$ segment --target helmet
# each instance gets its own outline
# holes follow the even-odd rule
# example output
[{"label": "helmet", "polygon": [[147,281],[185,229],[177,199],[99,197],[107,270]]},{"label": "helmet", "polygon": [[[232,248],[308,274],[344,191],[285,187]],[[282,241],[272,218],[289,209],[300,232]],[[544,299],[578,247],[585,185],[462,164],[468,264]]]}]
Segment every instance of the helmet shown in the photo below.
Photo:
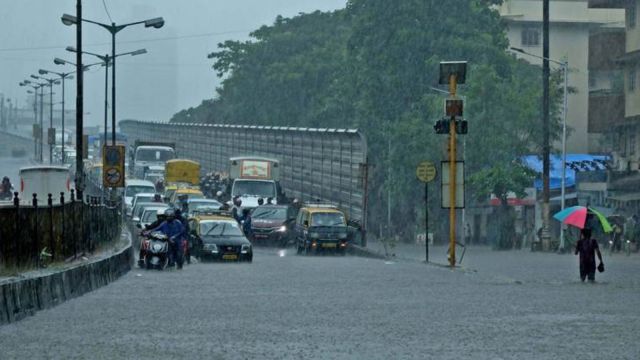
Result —
[{"label": "helmet", "polygon": [[174,209],[168,208],[170,209],[165,210],[164,214],[167,218],[168,219],[174,219],[176,215],[176,213]]}]

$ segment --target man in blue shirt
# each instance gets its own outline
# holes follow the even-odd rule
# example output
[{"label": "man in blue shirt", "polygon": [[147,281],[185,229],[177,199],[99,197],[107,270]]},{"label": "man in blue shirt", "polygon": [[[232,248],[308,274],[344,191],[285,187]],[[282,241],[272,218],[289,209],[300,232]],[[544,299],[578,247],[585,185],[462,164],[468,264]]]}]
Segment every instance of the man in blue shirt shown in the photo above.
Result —
[{"label": "man in blue shirt", "polygon": [[174,209],[167,209],[165,212],[166,220],[156,228],[151,230],[151,232],[158,231],[163,233],[168,237],[170,245],[170,258],[172,263],[177,263],[177,269],[182,269],[183,261],[182,255],[183,251],[182,246],[182,241],[184,234],[184,227],[181,222],[176,220],[176,215]]}]

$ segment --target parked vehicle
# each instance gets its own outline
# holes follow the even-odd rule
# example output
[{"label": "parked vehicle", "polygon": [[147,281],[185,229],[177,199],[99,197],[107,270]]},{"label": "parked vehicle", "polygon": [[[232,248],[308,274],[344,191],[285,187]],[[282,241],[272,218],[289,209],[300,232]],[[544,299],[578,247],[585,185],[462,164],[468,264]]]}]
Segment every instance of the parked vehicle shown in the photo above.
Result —
[{"label": "parked vehicle", "polygon": [[175,151],[175,144],[171,143],[140,141],[136,141],[131,152],[133,159],[133,167],[132,172],[135,177],[143,178],[145,169],[151,166],[160,166],[164,167],[166,161],[176,158]]},{"label": "parked vehicle", "polygon": [[52,194],[53,198],[59,201],[60,193],[65,193],[65,197],[69,200],[70,192],[72,186],[70,173],[68,168],[64,166],[41,165],[41,166],[22,167],[19,172],[20,180],[20,201],[26,204],[31,204],[33,194],[36,194],[38,200],[40,205],[47,204],[48,194]]},{"label": "parked vehicle", "polygon": [[331,205],[313,204],[301,208],[296,219],[295,228],[297,243],[297,252],[307,254],[330,250],[345,256],[348,244],[349,232],[345,214],[336,207]]},{"label": "parked vehicle", "polygon": [[251,217],[251,225],[252,233],[250,239],[253,244],[274,245],[286,247],[289,242],[295,239],[294,234],[294,228],[296,212],[295,209],[287,205],[262,205],[252,210]]},{"label": "parked vehicle", "polygon": [[153,232],[148,234],[144,233],[145,238],[141,243],[141,257],[139,260],[139,266],[143,266],[148,269],[153,269],[164,270],[168,264],[169,243],[166,235],[159,232]]},{"label": "parked vehicle", "polygon": [[279,160],[260,157],[230,157],[229,174],[231,181],[231,189],[230,194],[232,198],[239,196],[242,203],[242,208],[255,208],[258,204],[258,198],[266,199],[271,198],[273,203],[276,204],[283,198],[279,183],[280,178],[279,169]]},{"label": "parked vehicle", "polygon": [[253,256],[252,246],[248,239],[246,238],[237,222],[231,218],[229,213],[223,212],[216,212],[207,214],[200,214],[194,217],[189,220],[192,243],[195,244],[193,254],[202,260],[231,261],[243,261],[252,262]]},{"label": "parked vehicle", "polygon": [[200,210],[202,212],[205,208],[209,210],[219,210],[224,205],[216,200],[201,198],[191,198],[186,200],[186,205],[187,211],[182,214],[187,217],[192,215],[194,211]]}]

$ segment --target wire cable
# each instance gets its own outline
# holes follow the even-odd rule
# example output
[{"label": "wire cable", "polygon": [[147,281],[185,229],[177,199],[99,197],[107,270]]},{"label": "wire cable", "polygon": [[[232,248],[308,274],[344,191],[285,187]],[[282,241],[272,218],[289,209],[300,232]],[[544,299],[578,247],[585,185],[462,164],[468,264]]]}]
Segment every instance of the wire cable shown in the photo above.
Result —
[{"label": "wire cable", "polygon": [[113,23],[113,21],[110,14],[107,6],[105,0],[102,0],[103,6],[106,13],[111,23]]}]

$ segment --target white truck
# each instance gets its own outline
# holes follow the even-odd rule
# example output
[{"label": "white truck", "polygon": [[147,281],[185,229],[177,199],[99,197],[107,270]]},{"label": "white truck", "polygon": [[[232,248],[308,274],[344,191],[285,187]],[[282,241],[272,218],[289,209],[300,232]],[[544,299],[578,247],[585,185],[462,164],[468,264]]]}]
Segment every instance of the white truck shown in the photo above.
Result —
[{"label": "white truck", "polygon": [[243,208],[253,208],[258,206],[258,199],[263,198],[266,204],[267,198],[271,198],[275,205],[281,197],[280,183],[280,172],[279,161],[275,159],[260,157],[247,157],[236,157],[230,158],[229,176],[232,181],[230,194],[232,199],[239,195]]},{"label": "white truck", "polygon": [[64,193],[65,197],[65,202],[68,202],[70,198],[70,191],[74,185],[71,180],[70,169],[66,166],[46,166],[33,166],[21,168],[19,172],[20,182],[20,199],[22,204],[28,205],[32,204],[33,194],[36,194],[38,201],[38,206],[47,206],[48,194],[51,193],[54,204],[60,204],[60,193]]},{"label": "white truck", "polygon": [[132,172],[134,177],[144,179],[145,173],[152,167],[165,169],[164,168],[166,161],[171,160],[176,158],[175,149],[175,144],[171,143],[140,141],[136,141],[134,145],[132,153],[133,159],[133,168]]}]

